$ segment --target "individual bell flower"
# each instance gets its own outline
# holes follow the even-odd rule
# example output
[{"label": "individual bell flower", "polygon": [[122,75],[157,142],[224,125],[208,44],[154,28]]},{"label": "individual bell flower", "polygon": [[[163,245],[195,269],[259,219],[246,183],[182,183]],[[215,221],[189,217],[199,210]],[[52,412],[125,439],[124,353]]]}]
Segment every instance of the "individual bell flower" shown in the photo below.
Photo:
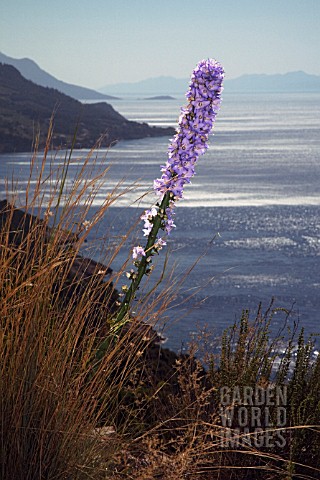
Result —
[{"label": "individual bell flower", "polygon": [[137,258],[142,256],[146,256],[146,253],[143,247],[139,246],[137,246],[133,248],[133,252],[132,255],[133,259],[137,259]]},{"label": "individual bell flower", "polygon": [[157,251],[161,250],[163,246],[167,245],[166,241],[161,238],[157,238],[157,239],[154,245],[154,249]]},{"label": "individual bell flower", "polygon": [[144,236],[148,236],[152,228],[153,224],[153,219],[157,214],[157,210],[154,206],[150,209],[145,211],[143,215],[141,215],[140,219],[144,220],[144,226],[143,233],[144,231]]},{"label": "individual bell flower", "polygon": [[153,207],[150,209],[145,211],[143,215],[141,215],[141,219],[146,221],[146,220],[150,221],[154,217],[157,215],[157,209],[154,207]]}]

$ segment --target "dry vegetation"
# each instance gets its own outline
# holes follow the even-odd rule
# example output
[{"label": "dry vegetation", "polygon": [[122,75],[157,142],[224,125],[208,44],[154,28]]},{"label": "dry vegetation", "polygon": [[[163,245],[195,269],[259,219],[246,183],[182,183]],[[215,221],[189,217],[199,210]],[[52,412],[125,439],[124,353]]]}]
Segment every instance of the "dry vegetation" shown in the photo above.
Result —
[{"label": "dry vegetation", "polygon": [[[91,275],[77,263],[81,246],[88,234],[86,223],[94,197],[105,177],[105,171],[91,180],[88,171],[96,161],[93,150],[83,161],[83,167],[66,195],[65,186],[71,154],[57,171],[52,165],[50,178],[44,176],[50,143],[49,134],[46,150],[40,154],[36,150],[31,162],[30,183],[25,196],[24,209],[35,216],[23,215],[18,228],[12,228],[15,198],[11,198],[3,212],[0,236],[0,353],[0,476],[3,480],[70,479],[231,479],[315,479],[320,477],[320,400],[320,359],[313,357],[313,343],[296,330],[287,335],[284,328],[277,339],[271,339],[269,330],[275,310],[272,305],[264,314],[260,308],[252,322],[246,310],[239,322],[225,332],[218,355],[211,351],[211,344],[205,336],[191,347],[189,355],[181,357],[158,346],[153,330],[147,326],[149,317],[160,319],[174,297],[169,287],[164,287],[158,295],[146,299],[118,337],[111,334],[109,327],[119,299],[116,287],[122,271],[115,274],[106,282],[98,270]],[[287,385],[286,421],[283,446],[257,447],[253,440],[254,432],[238,432],[237,416],[227,427],[223,425],[221,410],[221,388],[271,387]],[[121,193],[116,189],[105,201],[90,223],[90,230]],[[241,442],[227,445],[222,441],[229,428]],[[109,268],[121,244],[105,257]],[[205,346],[204,365],[196,359],[195,353]],[[270,429],[263,416],[261,430],[277,431],[277,425]],[[57,205],[61,207],[62,215],[55,215]],[[275,406],[270,412],[271,417],[277,413]],[[35,172],[37,184],[31,187]],[[233,402],[229,408],[240,408]],[[285,325],[288,312],[283,312]]]}]

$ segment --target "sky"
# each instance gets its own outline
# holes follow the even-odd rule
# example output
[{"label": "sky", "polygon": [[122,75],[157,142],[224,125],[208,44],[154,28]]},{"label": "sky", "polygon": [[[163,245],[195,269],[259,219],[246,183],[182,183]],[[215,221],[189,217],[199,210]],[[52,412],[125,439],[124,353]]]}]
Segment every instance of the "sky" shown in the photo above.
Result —
[{"label": "sky", "polygon": [[111,0],[0,0],[0,51],[13,58],[32,58],[43,70],[66,82],[97,89],[109,84],[137,81],[162,75],[188,79],[196,63],[205,58],[214,58],[223,64],[228,79],[249,73],[261,73],[272,74],[300,70],[320,76],[320,0]]}]

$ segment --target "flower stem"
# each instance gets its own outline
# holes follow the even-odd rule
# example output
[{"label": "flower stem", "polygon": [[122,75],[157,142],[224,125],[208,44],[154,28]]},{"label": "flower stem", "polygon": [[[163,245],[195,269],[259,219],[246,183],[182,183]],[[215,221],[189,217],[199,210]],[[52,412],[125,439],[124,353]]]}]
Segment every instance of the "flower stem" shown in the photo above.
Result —
[{"label": "flower stem", "polygon": [[145,250],[145,256],[143,256],[139,262],[137,273],[133,279],[127,291],[124,299],[122,302],[121,307],[113,323],[113,328],[121,327],[123,322],[122,321],[128,311],[138,289],[142,279],[145,274],[150,262],[149,258],[154,254],[153,247],[155,245],[158,232],[162,225],[165,212],[169,205],[170,199],[170,193],[168,190],[163,197],[161,204],[158,208],[158,212],[153,221],[153,226],[149,234]]}]

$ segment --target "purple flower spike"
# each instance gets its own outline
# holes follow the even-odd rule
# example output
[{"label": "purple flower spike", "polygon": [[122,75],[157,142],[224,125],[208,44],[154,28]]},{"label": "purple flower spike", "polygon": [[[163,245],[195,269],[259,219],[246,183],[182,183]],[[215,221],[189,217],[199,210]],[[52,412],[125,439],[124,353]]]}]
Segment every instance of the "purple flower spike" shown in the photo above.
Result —
[{"label": "purple flower spike", "polygon": [[[183,198],[184,187],[186,183],[190,183],[192,178],[195,174],[195,167],[199,156],[207,151],[209,134],[213,127],[218,110],[219,111],[221,102],[222,84],[224,77],[224,71],[220,63],[212,59],[200,61],[193,72],[187,94],[188,105],[182,108],[176,133],[168,148],[168,156],[166,164],[161,168],[162,176],[154,181],[154,190],[160,198],[159,205],[164,201],[165,196],[169,195],[166,206],[165,214],[159,227],[169,234],[175,226],[173,219],[175,202]],[[151,210],[147,210],[141,218],[144,222],[144,236],[150,236],[157,215],[162,215],[154,206]]]},{"label": "purple flower spike", "polygon": [[[172,193],[172,200],[174,202],[183,197],[183,191],[185,183],[190,183],[190,179],[195,173],[195,165],[200,155],[204,153],[208,147],[208,140],[209,134],[214,125],[215,117],[220,108],[221,101],[222,85],[224,74],[222,66],[214,60],[208,59],[200,62],[193,72],[189,88],[186,96],[189,102],[187,106],[181,109],[177,132],[168,148],[168,159],[166,164],[162,169],[163,174],[160,179],[156,179],[154,183],[154,189],[159,196],[163,196],[168,191]],[[172,210],[174,205],[170,205]]]}]

